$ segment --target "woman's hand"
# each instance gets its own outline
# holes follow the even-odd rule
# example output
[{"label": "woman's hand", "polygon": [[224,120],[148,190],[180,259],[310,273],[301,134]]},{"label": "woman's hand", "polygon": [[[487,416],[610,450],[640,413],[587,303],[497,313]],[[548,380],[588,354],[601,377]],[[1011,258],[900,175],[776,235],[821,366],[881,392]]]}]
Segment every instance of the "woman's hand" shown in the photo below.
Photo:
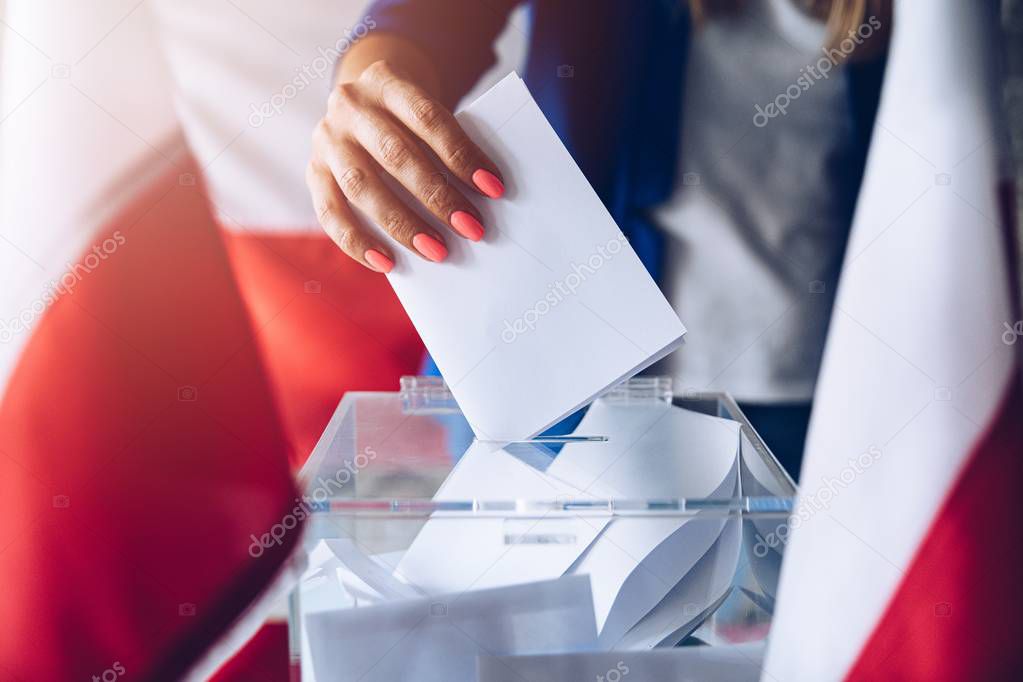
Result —
[{"label": "woman's hand", "polygon": [[364,227],[351,208],[357,207],[405,248],[428,260],[438,262],[446,259],[445,237],[420,217],[383,182],[384,173],[391,176],[434,216],[460,236],[475,242],[483,237],[485,230],[477,210],[445,173],[432,162],[427,149],[432,151],[451,175],[493,200],[503,195],[504,187],[496,167],[460,128],[451,112],[426,90],[385,60],[371,62],[355,79],[337,84],[329,98],[327,112],[314,131],[312,158],[307,170],[307,181],[322,228],[348,256],[378,272],[389,272],[394,265],[392,245]]}]

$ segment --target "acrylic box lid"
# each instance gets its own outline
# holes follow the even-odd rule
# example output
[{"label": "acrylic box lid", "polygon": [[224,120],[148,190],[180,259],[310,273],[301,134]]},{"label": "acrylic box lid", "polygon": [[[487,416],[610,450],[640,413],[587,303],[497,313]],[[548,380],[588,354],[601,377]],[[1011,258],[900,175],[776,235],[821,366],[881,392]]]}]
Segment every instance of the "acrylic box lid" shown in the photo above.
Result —
[{"label": "acrylic box lid", "polygon": [[[783,518],[793,509],[795,486],[726,392],[673,395],[670,378],[640,376],[611,389],[579,416],[535,440],[498,443],[478,441],[440,377],[405,376],[395,392],[348,392],[342,399],[299,477],[306,508],[314,515],[427,517],[431,515],[514,516],[556,515],[675,516],[715,514]],[[722,469],[722,442],[727,446],[734,439],[733,483],[718,484],[710,463]]]}]

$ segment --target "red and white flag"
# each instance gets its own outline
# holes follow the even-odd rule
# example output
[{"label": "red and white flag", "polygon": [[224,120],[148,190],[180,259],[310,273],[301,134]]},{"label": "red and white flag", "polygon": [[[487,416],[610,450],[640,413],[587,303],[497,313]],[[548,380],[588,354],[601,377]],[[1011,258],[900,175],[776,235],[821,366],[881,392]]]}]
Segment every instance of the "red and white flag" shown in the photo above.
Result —
[{"label": "red and white flag", "polygon": [[211,670],[213,646],[242,621],[247,608],[275,582],[299,536],[295,531],[254,558],[248,546],[294,508],[295,491],[288,464],[288,444],[254,340],[253,330],[204,191],[200,170],[187,151],[173,109],[169,76],[153,37],[148,7],[122,2],[71,3],[9,0],[4,8],[0,58],[0,217],[0,584],[0,680],[178,679],[198,667]]},{"label": "red and white flag", "polygon": [[[302,179],[310,131],[322,110],[337,53],[368,27],[359,23],[363,2],[309,1],[300,13],[286,3],[107,0],[5,0],[0,6],[0,397],[0,680],[204,679],[258,624],[244,619],[251,604],[270,592],[299,536],[292,469],[307,455],[345,389],[394,389],[401,374],[416,371],[423,348],[385,279],[342,257],[317,225]],[[275,625],[264,651],[236,660],[223,679],[286,680],[288,662],[283,625]]]},{"label": "red and white flag", "polygon": [[1022,342],[1010,201],[1012,188],[1000,158],[1009,145],[1000,116],[997,5],[994,1],[904,0],[895,3],[894,31],[873,141],[840,283],[808,438],[798,506],[783,534],[791,530],[764,676],[768,680],[898,679],[917,680],[1004,679],[1023,668],[1023,627],[1015,609],[1023,600],[1019,568],[1023,563],[1016,488],[1023,479],[1023,414],[1018,357]]}]

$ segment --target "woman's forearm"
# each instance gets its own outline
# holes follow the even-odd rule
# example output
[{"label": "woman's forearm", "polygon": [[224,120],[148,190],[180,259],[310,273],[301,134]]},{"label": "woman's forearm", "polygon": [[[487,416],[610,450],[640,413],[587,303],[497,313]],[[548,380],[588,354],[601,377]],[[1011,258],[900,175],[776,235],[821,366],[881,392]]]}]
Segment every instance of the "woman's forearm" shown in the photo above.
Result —
[{"label": "woman's forearm", "polygon": [[440,95],[440,80],[439,75],[425,53],[416,45],[400,36],[384,33],[367,35],[357,42],[343,57],[337,71],[336,80],[337,84],[355,81],[369,65],[382,60],[388,62],[395,70],[406,73],[408,78],[436,96]]}]

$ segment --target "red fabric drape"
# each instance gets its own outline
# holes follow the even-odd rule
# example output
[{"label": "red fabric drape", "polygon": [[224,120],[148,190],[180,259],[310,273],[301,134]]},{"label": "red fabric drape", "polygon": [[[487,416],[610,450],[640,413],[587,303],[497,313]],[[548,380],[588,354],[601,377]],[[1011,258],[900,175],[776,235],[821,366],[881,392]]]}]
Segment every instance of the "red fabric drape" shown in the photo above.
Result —
[{"label": "red fabric drape", "polygon": [[[81,679],[174,679],[190,666],[273,577],[298,533],[254,559],[249,553],[250,536],[264,533],[294,506],[295,491],[289,464],[304,458],[344,389],[394,387],[400,373],[413,371],[423,351],[383,278],[348,266],[325,239],[300,238],[285,249],[230,239],[237,260],[233,269],[200,185],[181,183],[177,169],[144,192],[93,240],[115,239],[119,244],[38,319],[0,407],[0,678],[27,681]],[[262,635],[272,648],[236,659],[225,674],[246,675],[282,658],[281,639]],[[298,286],[297,299],[277,311],[273,304]]]}]

